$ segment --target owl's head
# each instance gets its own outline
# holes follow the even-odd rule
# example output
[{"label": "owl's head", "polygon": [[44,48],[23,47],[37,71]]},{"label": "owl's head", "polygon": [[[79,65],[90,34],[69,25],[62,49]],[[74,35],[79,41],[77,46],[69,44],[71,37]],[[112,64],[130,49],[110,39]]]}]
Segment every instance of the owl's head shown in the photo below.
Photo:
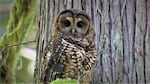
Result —
[{"label": "owl's head", "polygon": [[67,9],[69,10],[65,10],[60,13],[56,19],[56,20],[53,27],[52,31],[52,35],[54,35],[58,34],[58,32],[64,33],[72,36],[86,36],[92,32],[93,34],[93,29],[94,31],[90,17],[84,12],[80,10],[76,9]]}]

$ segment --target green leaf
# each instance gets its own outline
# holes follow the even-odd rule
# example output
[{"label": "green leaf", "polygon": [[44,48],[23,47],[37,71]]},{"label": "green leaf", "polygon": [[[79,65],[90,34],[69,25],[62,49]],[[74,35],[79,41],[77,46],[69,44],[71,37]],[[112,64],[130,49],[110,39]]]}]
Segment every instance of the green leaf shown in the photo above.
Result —
[{"label": "green leaf", "polygon": [[77,80],[68,78],[60,79],[59,78],[55,80],[50,83],[51,84],[77,84]]}]

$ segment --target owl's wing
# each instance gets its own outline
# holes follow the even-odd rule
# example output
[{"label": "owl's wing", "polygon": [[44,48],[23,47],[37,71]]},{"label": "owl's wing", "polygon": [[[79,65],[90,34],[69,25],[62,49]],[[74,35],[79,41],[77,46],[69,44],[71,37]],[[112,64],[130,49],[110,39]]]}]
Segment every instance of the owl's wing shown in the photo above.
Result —
[{"label": "owl's wing", "polygon": [[62,67],[63,67],[59,60],[60,60],[60,57],[62,53],[63,46],[62,45],[58,45],[56,49],[55,47],[55,51],[54,49],[51,55],[48,63],[47,68],[45,73],[44,84],[49,84],[50,81],[51,83],[51,81],[56,79],[56,77],[59,77],[59,74],[60,76],[63,69]]}]

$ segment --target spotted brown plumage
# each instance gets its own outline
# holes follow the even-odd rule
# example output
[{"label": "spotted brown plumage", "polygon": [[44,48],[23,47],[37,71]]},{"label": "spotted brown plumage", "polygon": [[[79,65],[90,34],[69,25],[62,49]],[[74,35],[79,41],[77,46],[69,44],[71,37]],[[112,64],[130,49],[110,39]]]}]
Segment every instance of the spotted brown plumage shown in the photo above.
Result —
[{"label": "spotted brown plumage", "polygon": [[54,23],[52,30],[52,37],[49,43],[45,49],[42,56],[43,56],[42,63],[44,64],[42,70],[42,80],[44,80],[45,84],[56,79],[57,78],[69,78],[76,79],[81,83],[89,83],[91,79],[91,74],[92,74],[96,59],[96,54],[94,42],[94,29],[91,21],[88,15],[81,11],[76,9],[68,9],[70,10],[65,10],[60,13],[56,19],[56,20]]}]

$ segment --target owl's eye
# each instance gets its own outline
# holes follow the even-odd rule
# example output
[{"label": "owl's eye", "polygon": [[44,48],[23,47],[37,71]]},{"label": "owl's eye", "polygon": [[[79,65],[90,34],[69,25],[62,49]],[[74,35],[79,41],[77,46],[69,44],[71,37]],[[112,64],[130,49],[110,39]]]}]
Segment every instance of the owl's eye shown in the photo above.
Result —
[{"label": "owl's eye", "polygon": [[79,21],[77,24],[77,27],[82,28],[84,24],[83,21]]},{"label": "owl's eye", "polygon": [[69,27],[71,24],[72,23],[68,20],[65,20],[63,23],[63,24],[65,27]]}]

